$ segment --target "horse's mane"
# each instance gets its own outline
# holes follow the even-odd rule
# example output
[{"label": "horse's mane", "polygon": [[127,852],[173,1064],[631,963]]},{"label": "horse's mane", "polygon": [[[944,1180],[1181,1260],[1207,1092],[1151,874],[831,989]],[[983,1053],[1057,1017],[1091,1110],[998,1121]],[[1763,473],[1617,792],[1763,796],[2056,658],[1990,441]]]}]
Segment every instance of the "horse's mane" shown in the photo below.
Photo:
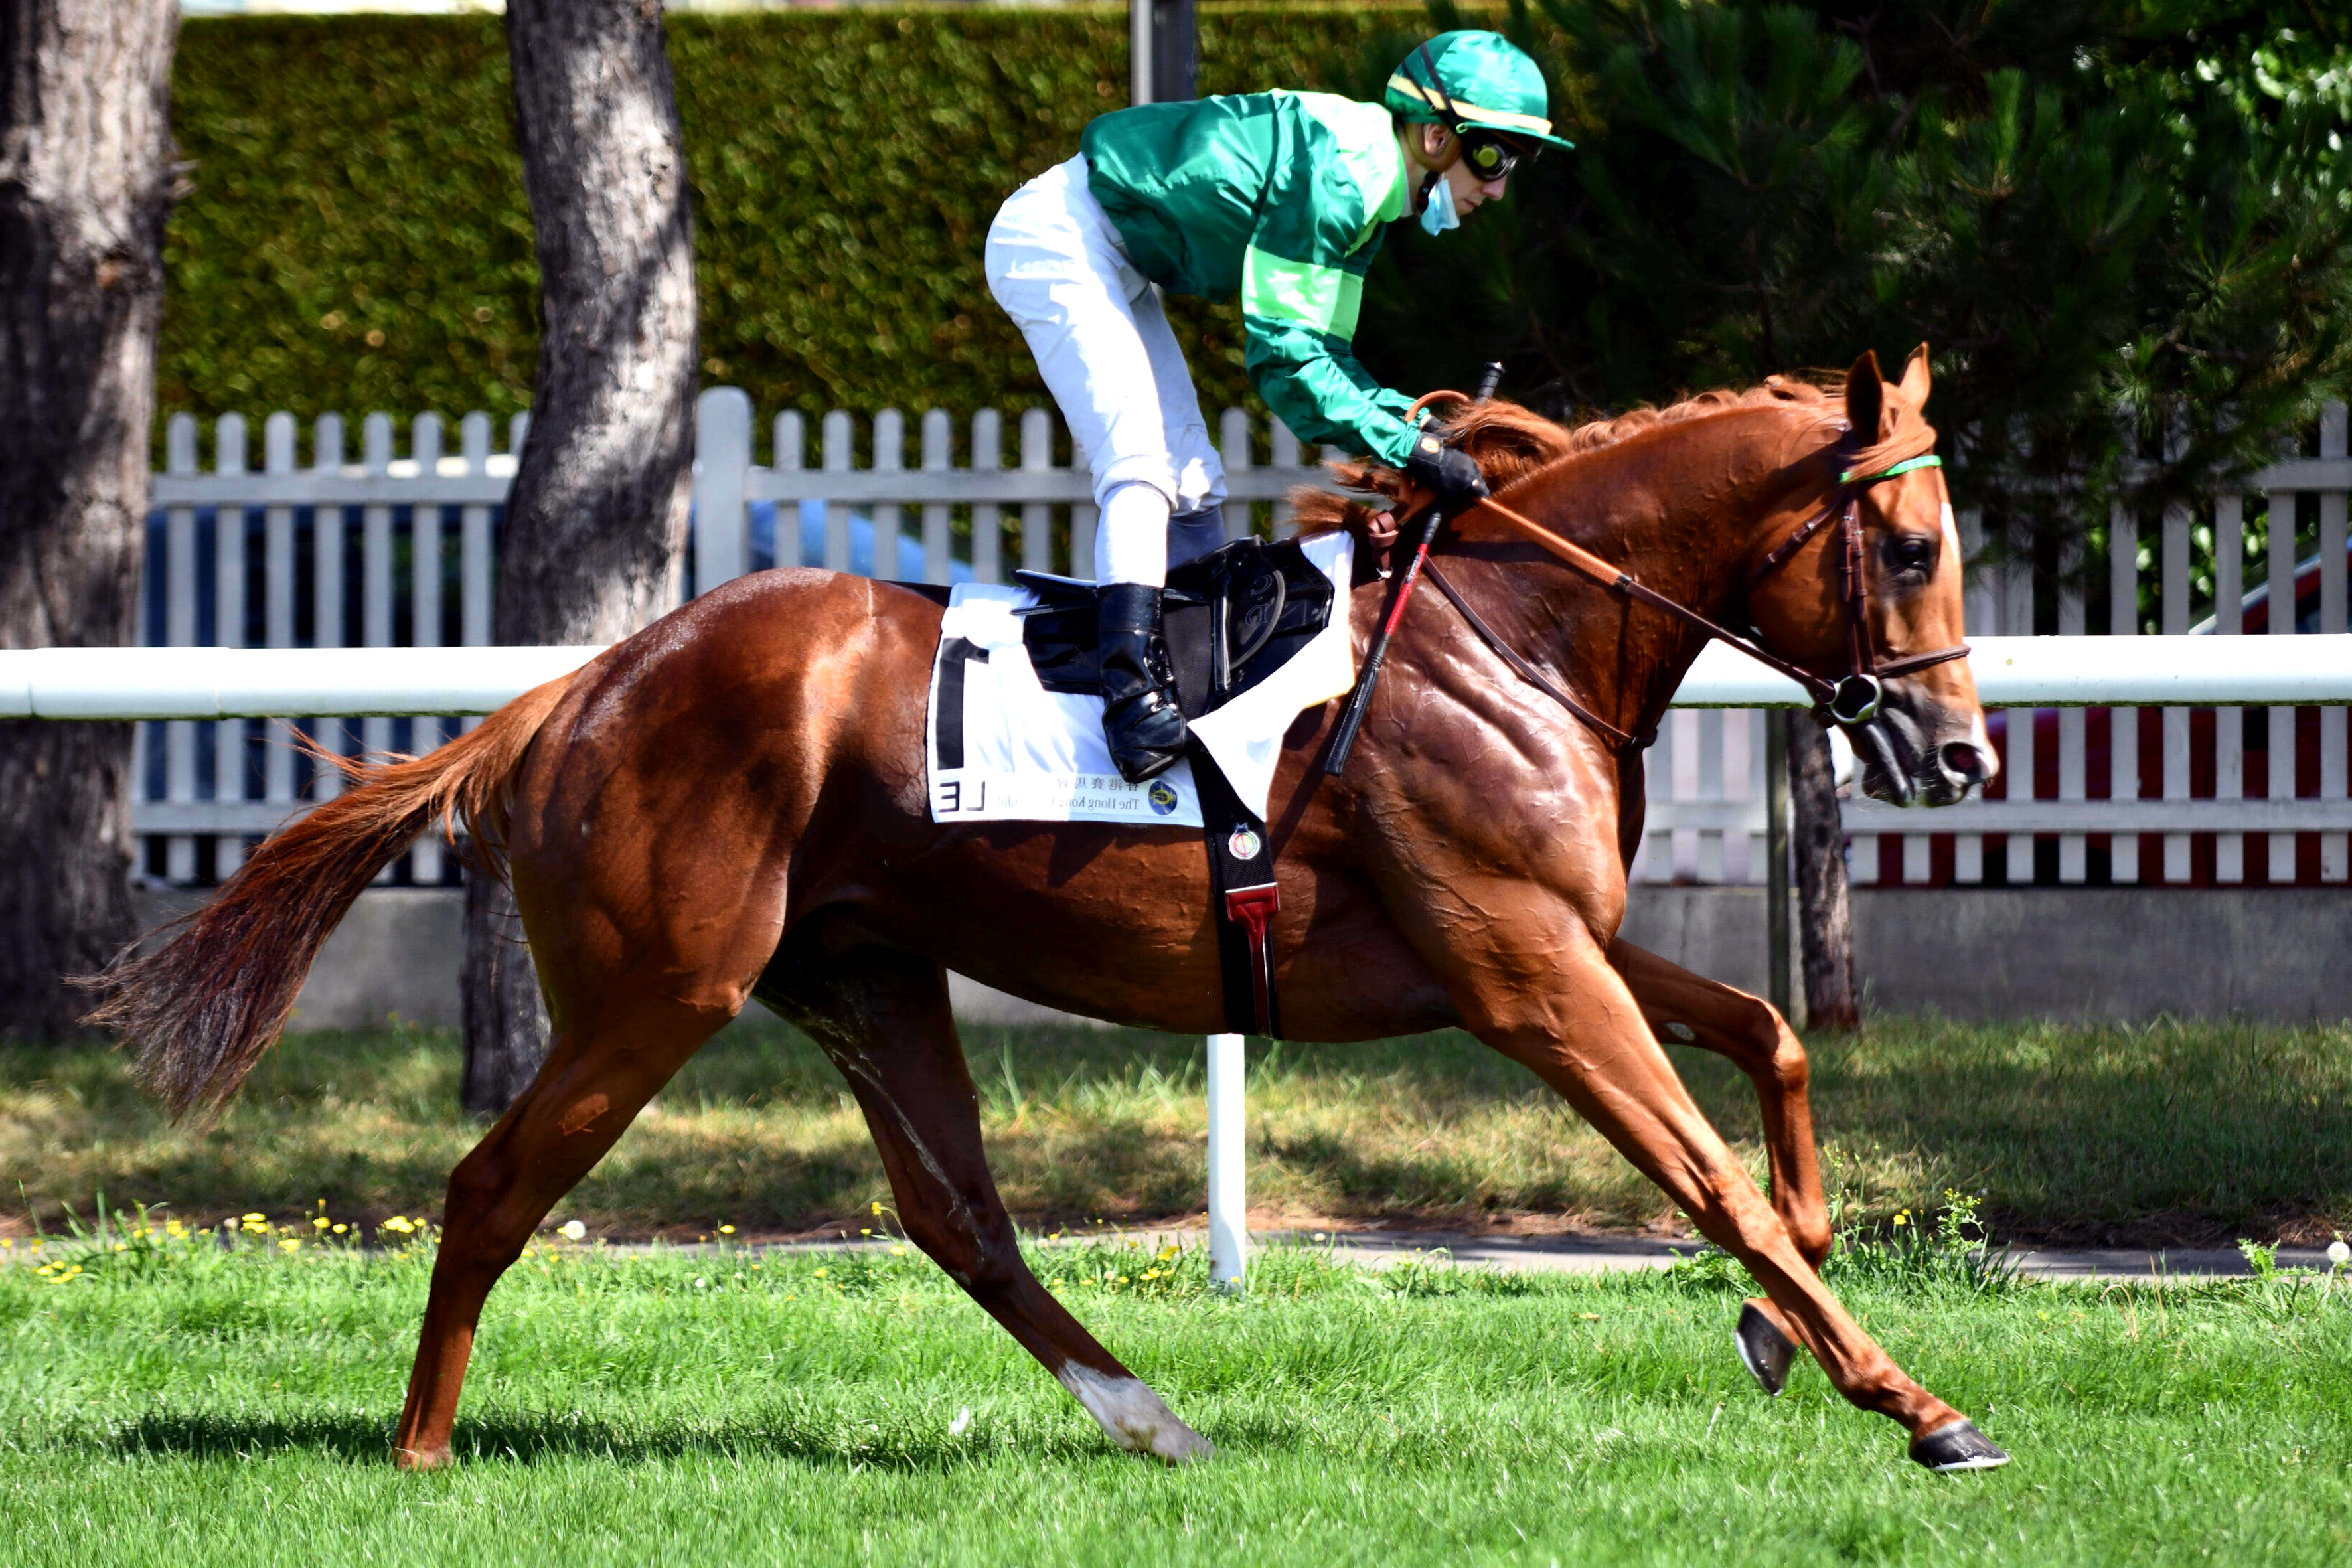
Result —
[{"label": "horse's mane", "polygon": [[[1790,405],[1819,408],[1824,415],[1838,412],[1843,377],[1831,374],[1811,381],[1776,376],[1751,389],[1709,391],[1664,407],[1646,406],[1572,427],[1562,426],[1518,405],[1495,401],[1464,409],[1444,422],[1448,437],[1477,461],[1491,489],[1498,493],[1522,479],[1564,459],[1609,447],[1650,430],[1739,408],[1769,405]],[[1300,487],[1290,495],[1302,537],[1362,525],[1378,510],[1378,503],[1350,499],[1325,489]],[[1407,480],[1401,470],[1372,462],[1341,460],[1328,466],[1345,489],[1391,500],[1402,494]]]}]

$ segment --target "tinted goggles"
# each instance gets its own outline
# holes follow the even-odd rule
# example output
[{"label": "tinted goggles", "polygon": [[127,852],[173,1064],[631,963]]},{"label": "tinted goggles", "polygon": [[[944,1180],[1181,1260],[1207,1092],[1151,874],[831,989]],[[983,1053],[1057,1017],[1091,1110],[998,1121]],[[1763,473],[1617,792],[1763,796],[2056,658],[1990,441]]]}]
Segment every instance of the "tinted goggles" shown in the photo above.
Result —
[{"label": "tinted goggles", "polygon": [[1457,130],[1462,160],[1480,183],[1493,183],[1507,178],[1527,153],[1495,132],[1470,126],[1460,126]]}]

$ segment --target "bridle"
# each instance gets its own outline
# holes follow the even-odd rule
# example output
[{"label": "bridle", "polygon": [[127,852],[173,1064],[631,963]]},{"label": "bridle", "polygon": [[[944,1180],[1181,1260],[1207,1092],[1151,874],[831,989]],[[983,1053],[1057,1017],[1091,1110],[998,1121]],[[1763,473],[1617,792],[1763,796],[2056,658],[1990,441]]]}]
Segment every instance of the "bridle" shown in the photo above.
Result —
[{"label": "bridle", "polygon": [[[1454,522],[1482,512],[1622,598],[1658,610],[1741,651],[1799,684],[1814,700],[1816,714],[1841,726],[1861,729],[1874,725],[1881,711],[1885,682],[1965,657],[1971,651],[1966,643],[1881,660],[1870,630],[1865,534],[1860,517],[1860,499],[1867,489],[1918,468],[1942,467],[1939,456],[1923,452],[1865,474],[1850,466],[1862,450],[1858,436],[1848,428],[1834,448],[1841,472],[1824,507],[1763,556],[1747,580],[1748,592],[1792,558],[1827,524],[1836,521],[1841,562],[1841,604],[1847,621],[1848,670],[1837,679],[1816,675],[1772,651],[1757,637],[1746,637],[1660,594],[1585,548],[1532,521],[1490,497],[1480,499],[1447,521]],[[1620,748],[1648,744],[1655,731],[1636,735],[1606,721],[1535,672],[1528,661],[1507,647],[1431,561],[1423,566],[1433,583],[1497,657]]]},{"label": "bridle", "polygon": [[[1837,520],[1843,605],[1848,625],[1849,671],[1833,684],[1797,669],[1756,644],[1743,644],[1744,650],[1803,683],[1831,721],[1848,727],[1866,724],[1877,717],[1883,700],[1884,682],[1967,656],[1971,649],[1964,643],[1879,662],[1870,627],[1865,531],[1860,521],[1860,499],[1865,489],[1916,469],[1943,467],[1940,456],[1924,452],[1865,475],[1843,466],[1830,501],[1787,539],[1766,553],[1748,577],[1748,594],[1790,559],[1834,516]],[[1859,443],[1851,428],[1842,436],[1837,450],[1842,465],[1857,455]]]}]

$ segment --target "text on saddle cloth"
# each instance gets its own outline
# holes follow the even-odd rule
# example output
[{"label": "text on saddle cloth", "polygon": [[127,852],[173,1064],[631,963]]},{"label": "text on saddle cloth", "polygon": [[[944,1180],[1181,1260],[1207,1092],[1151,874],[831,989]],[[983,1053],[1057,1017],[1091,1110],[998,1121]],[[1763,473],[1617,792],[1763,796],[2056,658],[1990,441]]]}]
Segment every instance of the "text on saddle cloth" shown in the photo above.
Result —
[{"label": "text on saddle cloth", "polygon": [[[1035,578],[1036,585],[957,584],[943,617],[925,726],[929,790],[933,821],[1096,821],[1200,828],[1204,820],[1190,760],[1140,786],[1124,783],[1108,755],[1092,662],[1093,585]],[[1263,818],[1284,733],[1299,712],[1349,690],[1355,675],[1344,607],[1353,566],[1353,538],[1338,532],[1272,546],[1233,544],[1171,573],[1165,623],[1181,703],[1198,745],[1218,764],[1242,805]],[[1268,566],[1284,573],[1278,589],[1264,583]]]}]

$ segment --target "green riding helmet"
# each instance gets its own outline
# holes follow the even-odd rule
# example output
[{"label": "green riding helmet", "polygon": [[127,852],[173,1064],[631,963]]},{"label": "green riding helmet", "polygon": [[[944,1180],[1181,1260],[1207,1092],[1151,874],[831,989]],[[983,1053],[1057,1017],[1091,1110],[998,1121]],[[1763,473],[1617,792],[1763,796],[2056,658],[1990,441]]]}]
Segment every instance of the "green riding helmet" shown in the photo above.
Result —
[{"label": "green riding helmet", "polygon": [[1485,140],[1475,132],[1496,133],[1510,142],[1542,143],[1571,150],[1574,143],[1551,133],[1547,90],[1536,62],[1496,32],[1461,28],[1441,34],[1420,46],[1391,74],[1383,99],[1384,107],[1409,122],[1444,124],[1465,137],[1465,146]]}]

